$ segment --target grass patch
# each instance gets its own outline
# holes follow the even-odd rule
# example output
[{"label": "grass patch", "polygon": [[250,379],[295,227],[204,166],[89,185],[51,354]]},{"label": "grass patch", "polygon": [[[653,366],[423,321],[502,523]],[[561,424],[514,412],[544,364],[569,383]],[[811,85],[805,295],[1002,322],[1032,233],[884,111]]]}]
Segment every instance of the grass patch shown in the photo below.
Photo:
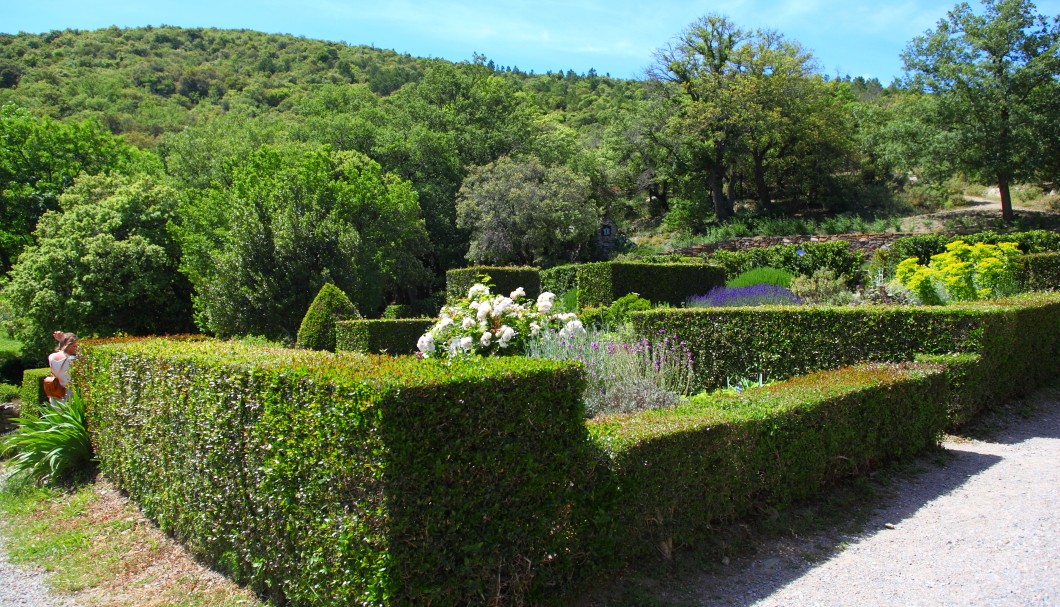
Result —
[{"label": "grass patch", "polygon": [[55,591],[71,595],[81,604],[114,607],[164,606],[171,607],[264,607],[268,606],[249,591],[196,563],[189,555],[146,520],[133,505],[108,483],[98,478],[91,478],[62,488],[41,487],[31,483],[6,480],[0,488],[0,517],[3,521],[3,548],[13,563],[42,567],[48,574],[48,583]]}]

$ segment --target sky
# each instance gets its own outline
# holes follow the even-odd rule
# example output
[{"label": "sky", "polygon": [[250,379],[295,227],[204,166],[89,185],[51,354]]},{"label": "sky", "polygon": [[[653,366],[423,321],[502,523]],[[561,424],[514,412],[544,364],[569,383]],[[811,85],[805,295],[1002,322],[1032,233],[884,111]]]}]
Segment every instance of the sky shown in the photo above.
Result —
[{"label": "sky", "polygon": [[[744,29],[773,29],[811,49],[824,75],[876,77],[885,85],[904,74],[900,54],[912,39],[937,25],[958,0],[542,0],[537,2],[448,0],[93,0],[0,0],[0,33],[39,33],[70,28],[88,30],[110,27],[174,26],[246,29],[390,49],[415,56],[470,62],[476,52],[501,65],[539,73],[573,70],[581,75],[590,69],[619,78],[643,78],[656,50],[666,46],[689,25],[707,14],[722,14]],[[1041,0],[1035,4],[1042,15],[1060,15],[1060,0]],[[970,2],[979,13],[977,1]]]}]

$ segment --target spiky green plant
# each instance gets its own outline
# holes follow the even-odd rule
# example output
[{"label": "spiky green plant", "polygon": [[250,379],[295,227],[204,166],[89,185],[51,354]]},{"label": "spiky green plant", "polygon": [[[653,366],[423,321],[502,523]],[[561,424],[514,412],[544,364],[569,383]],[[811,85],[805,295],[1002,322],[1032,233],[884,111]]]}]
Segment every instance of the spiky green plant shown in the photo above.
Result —
[{"label": "spiky green plant", "polygon": [[0,439],[0,455],[14,455],[8,463],[12,476],[24,474],[48,482],[55,482],[91,463],[94,457],[87,430],[84,402],[75,389],[67,400],[41,405],[40,417],[14,419],[18,426],[16,430]]}]

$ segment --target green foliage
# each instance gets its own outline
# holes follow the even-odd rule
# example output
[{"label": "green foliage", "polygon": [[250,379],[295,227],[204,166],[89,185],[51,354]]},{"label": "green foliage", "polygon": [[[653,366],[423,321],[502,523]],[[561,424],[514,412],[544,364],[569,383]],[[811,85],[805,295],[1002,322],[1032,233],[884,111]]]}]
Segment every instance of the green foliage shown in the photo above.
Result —
[{"label": "green foliage", "polygon": [[334,285],[325,282],[310,306],[300,326],[297,336],[296,347],[319,350],[336,351],[335,323],[340,320],[360,318],[360,314],[347,295]]},{"label": "green foliage", "polygon": [[412,354],[417,351],[416,342],[436,321],[432,318],[402,318],[398,319],[345,320],[335,323],[336,352],[344,351],[368,353],[384,353],[392,355]]},{"label": "green foliage", "polygon": [[547,291],[552,292],[560,296],[577,290],[577,283],[578,271],[582,264],[567,264],[545,269],[540,272],[540,279],[542,291]]},{"label": "green foliage", "polygon": [[381,316],[384,319],[409,319],[418,317],[413,306],[408,304],[389,304],[384,310]]},{"label": "green foliage", "polygon": [[14,401],[20,397],[20,387],[12,384],[0,383],[0,403],[6,403]]},{"label": "green foliage", "polygon": [[499,294],[508,294],[519,288],[523,288],[525,295],[530,298],[536,298],[541,292],[541,278],[539,270],[533,267],[520,267],[470,266],[472,267],[450,269],[446,273],[446,301],[452,303],[468,297],[468,293],[472,286],[480,283],[489,286],[491,290]]},{"label": "green foliage", "polygon": [[881,306],[829,307],[795,307],[780,309],[684,309],[654,310],[634,314],[632,320],[638,335],[656,335],[660,330],[689,342],[694,353],[697,387],[708,390],[726,386],[727,378],[763,375],[768,379],[778,379],[870,361],[908,361],[918,354],[979,353],[993,383],[998,386],[998,399],[1025,392],[1055,371],[1052,357],[1058,346],[1060,296],[1053,294],[1032,294],[1010,299],[958,304],[943,307]]},{"label": "green foliage", "polygon": [[471,238],[467,258],[475,263],[506,264],[530,264],[544,267],[586,258],[600,221],[602,214],[589,200],[589,182],[563,166],[547,167],[534,158],[523,161],[504,157],[490,164],[472,169],[461,187],[457,204],[457,226],[471,231]]},{"label": "green foliage", "polygon": [[761,267],[748,270],[726,281],[725,286],[732,287],[744,287],[759,284],[773,284],[787,288],[791,285],[794,275],[787,271],[775,268],[767,267]]},{"label": "green foliage", "polygon": [[615,262],[603,262],[579,265],[577,272],[577,285],[580,307],[609,305],[624,295],[635,293],[652,302],[680,305],[688,296],[708,291],[714,287],[724,284],[725,272],[721,267],[703,264],[650,264]]},{"label": "green foliage", "polygon": [[80,173],[95,175],[119,168],[130,160],[132,152],[120,139],[111,135],[94,120],[64,123],[51,118],[34,116],[27,110],[0,101],[0,180],[0,271],[5,272],[9,270],[24,247],[33,243],[32,235],[39,219],[46,211],[59,211],[59,196],[70,187]]},{"label": "green foliage", "polygon": [[72,390],[67,399],[41,406],[40,417],[19,417],[14,420],[18,425],[15,431],[0,439],[0,456],[15,454],[8,463],[14,475],[24,475],[54,483],[89,465],[94,459],[86,424],[86,404],[77,390]]},{"label": "green foliage", "polygon": [[810,242],[797,245],[779,245],[735,251],[719,250],[712,253],[707,257],[707,262],[724,267],[728,275],[733,276],[756,268],[769,267],[781,269],[796,275],[812,276],[819,268],[826,268],[855,282],[860,275],[860,269],[865,257],[860,251],[852,251],[848,242],[844,241],[817,242]]},{"label": "green foliage", "polygon": [[819,268],[810,276],[800,276],[791,280],[790,291],[806,303],[830,305],[844,305],[853,302],[853,294],[845,288],[849,281],[836,275],[833,270],[826,268]]},{"label": "green foliage", "polygon": [[341,356],[321,352],[247,347],[234,342],[148,340],[81,348],[81,374],[92,436],[103,470],[163,529],[182,541],[200,558],[278,602],[302,605],[490,604],[490,597],[503,596],[514,602],[534,602],[544,591],[582,571],[587,513],[582,508],[590,466],[581,399],[583,381],[575,364],[511,357],[450,364],[407,357]]},{"label": "green foliage", "polygon": [[[206,200],[231,215],[217,222],[222,227],[215,232],[184,231],[185,257],[183,266],[195,286],[196,322],[204,329],[220,335],[257,334],[273,339],[292,339],[313,296],[327,282],[350,294],[358,310],[370,315],[380,312],[389,296],[427,284],[429,276],[419,257],[429,249],[417,198],[409,183],[384,172],[377,163],[356,152],[334,152],[325,147],[304,154],[265,146],[232,171],[233,187],[215,190]],[[188,214],[202,213],[202,209],[191,209]]]},{"label": "green foliage", "polygon": [[741,392],[698,396],[677,408],[593,419],[588,424],[593,441],[608,454],[607,464],[620,499],[613,515],[613,529],[622,536],[619,546],[627,559],[661,553],[671,558],[674,549],[710,536],[712,524],[731,521],[767,506],[785,505],[814,494],[822,487],[844,477],[863,472],[887,459],[911,456],[936,443],[946,422],[947,382],[939,365],[871,365],[813,374]]},{"label": "green foliage", "polygon": [[896,280],[903,286],[907,288],[924,304],[940,304],[950,301],[968,301],[1014,294],[1018,289],[1018,250],[1016,244],[1002,242],[995,246],[981,243],[969,245],[960,239],[946,245],[946,252],[932,256],[929,266],[918,265],[916,257],[903,260],[896,268]]},{"label": "green foliage", "polygon": [[1027,255],[1023,258],[1024,266],[1024,289],[1031,291],[1051,291],[1060,290],[1060,253],[1040,253],[1038,254]]},{"label": "green foliage", "polygon": [[24,345],[24,357],[40,360],[54,345],[51,334],[58,327],[84,336],[164,334],[185,332],[191,324],[190,284],[178,270],[181,254],[171,229],[178,218],[177,193],[150,176],[128,177],[83,175],[60,199],[61,210],[47,212],[40,218],[35,235],[37,244],[27,247],[10,274],[11,280],[2,293],[19,316],[13,333]]},{"label": "green foliage", "polygon": [[43,390],[43,379],[50,374],[50,368],[46,368],[30,369],[26,369],[23,373],[23,378],[20,390],[21,408],[21,416],[28,419],[39,415],[38,410],[40,404],[46,402],[47,398]]}]

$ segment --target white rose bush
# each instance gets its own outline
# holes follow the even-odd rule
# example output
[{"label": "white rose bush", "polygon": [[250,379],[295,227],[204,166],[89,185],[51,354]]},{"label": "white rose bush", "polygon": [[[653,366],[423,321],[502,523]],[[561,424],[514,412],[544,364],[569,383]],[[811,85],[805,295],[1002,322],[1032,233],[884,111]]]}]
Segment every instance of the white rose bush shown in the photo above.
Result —
[{"label": "white rose bush", "polygon": [[476,283],[469,290],[466,298],[441,309],[438,322],[419,338],[417,345],[420,356],[430,358],[456,358],[477,355],[516,355],[524,353],[528,342],[549,333],[557,333],[562,336],[572,336],[585,332],[582,324],[573,313],[552,313],[555,297],[552,292],[544,292],[535,301],[527,298],[522,286],[506,296],[492,294],[486,285]]}]

